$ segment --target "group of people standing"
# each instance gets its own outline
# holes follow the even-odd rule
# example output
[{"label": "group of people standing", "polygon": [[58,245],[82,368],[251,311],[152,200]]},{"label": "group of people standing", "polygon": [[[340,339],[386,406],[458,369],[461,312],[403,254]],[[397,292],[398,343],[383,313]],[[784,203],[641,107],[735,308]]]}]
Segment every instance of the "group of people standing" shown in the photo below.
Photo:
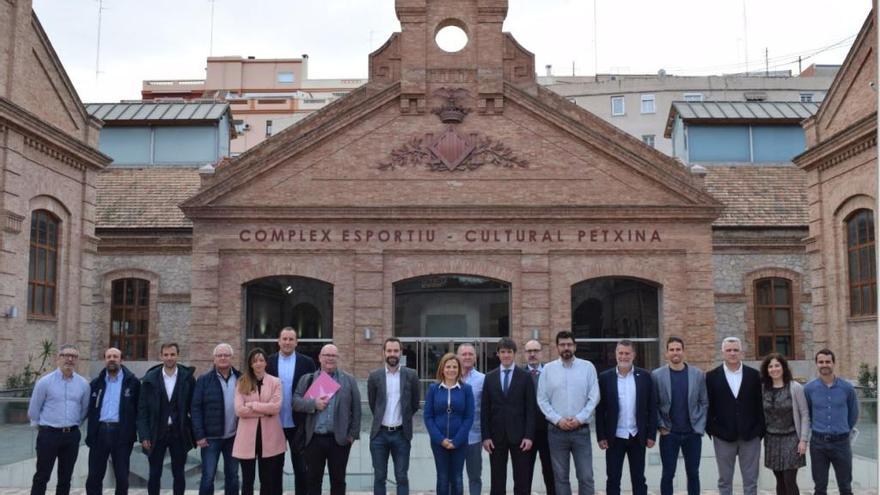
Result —
[{"label": "group of people standing", "polygon": [[[854,387],[834,374],[834,352],[823,348],[815,356],[819,377],[804,386],[793,380],[787,360],[777,353],[766,356],[759,371],[743,364],[741,341],[733,336],[722,341],[723,364],[706,373],[686,363],[683,339],[671,336],[666,343],[666,365],[651,372],[635,366],[635,345],[626,339],[616,343],[616,366],[598,374],[591,362],[575,357],[577,345],[573,333],[564,330],[554,337],[559,358],[543,365],[541,344],[533,339],[525,344],[525,366],[516,365],[517,344],[505,337],[496,346],[500,366],[486,375],[475,369],[475,346],[466,343],[440,359],[435,381],[426,392],[423,414],[435,462],[438,495],[464,494],[463,472],[467,470],[470,495],[482,493],[482,450],[490,454],[490,494],[506,493],[508,459],[512,465],[514,494],[529,494],[538,456],[548,494],[571,495],[570,468],[573,459],[579,494],[594,494],[590,424],[594,421],[598,445],[605,453],[607,494],[619,494],[626,459],[634,494],[646,494],[645,457],[658,436],[662,464],[661,495],[671,494],[679,453],[684,457],[688,495],[700,493],[699,467],[703,434],[712,436],[719,475],[718,487],[722,495],[731,495],[735,462],[739,459],[745,495],[756,495],[762,437],[765,466],[775,473],[778,494],[799,493],[795,478],[809,450],[816,495],[826,494],[829,466],[833,466],[841,495],[851,494],[852,464],[850,437],[859,416]],[[149,461],[148,494],[158,495],[166,453],[170,453],[174,495],[184,494],[186,455],[198,446],[203,466],[199,494],[213,493],[219,460],[223,456],[225,494],[251,495],[258,474],[261,495],[281,494],[285,452],[290,451],[297,495],[320,495],[326,467],[332,495],[346,493],[345,475],[351,447],[361,432],[360,396],[355,378],[337,367],[339,349],[330,343],[320,350],[318,367],[310,357],[296,352],[297,334],[291,327],[279,332],[279,352],[269,355],[259,347],[249,352],[242,372],[232,367],[233,347],[222,342],[213,349],[213,367],[196,380],[192,369],[178,363],[179,347],[174,342],[161,345],[161,362],[139,379],[123,365],[121,351],[111,347],[104,352],[105,367],[91,383],[75,372],[78,350],[69,344],[60,347],[58,368],[36,382],[28,413],[37,428],[37,463],[31,494],[44,495],[56,460],[58,464],[57,495],[67,495],[79,448],[81,423],[88,420],[89,471],[86,483],[87,495],[100,495],[108,461],[112,459],[117,495],[127,494],[130,456],[137,438]],[[420,382],[414,370],[401,365],[402,343],[392,336],[383,343],[384,365],[370,373],[367,382],[368,403],[373,416],[370,435],[375,494],[386,494],[389,456],[393,463],[397,495],[409,494],[408,472],[415,415],[420,407]]]}]

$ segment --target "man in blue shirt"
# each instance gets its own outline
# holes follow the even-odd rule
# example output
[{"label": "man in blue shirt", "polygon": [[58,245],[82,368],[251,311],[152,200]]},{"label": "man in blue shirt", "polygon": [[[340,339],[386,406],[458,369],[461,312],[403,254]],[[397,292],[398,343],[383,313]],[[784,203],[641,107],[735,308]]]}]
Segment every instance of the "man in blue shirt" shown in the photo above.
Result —
[{"label": "man in blue shirt", "polygon": [[86,417],[89,399],[89,384],[86,379],[74,371],[79,357],[78,349],[71,345],[61,345],[59,352],[57,369],[39,379],[36,384],[29,405],[28,415],[32,425],[39,428],[36,442],[37,462],[30,495],[44,495],[56,458],[58,461],[56,495],[69,495],[72,474],[78,454],[79,444],[81,438],[79,426]]},{"label": "man in blue shirt", "polygon": [[468,479],[469,495],[479,495],[482,491],[482,483],[481,479],[482,465],[481,405],[482,401],[482,391],[485,378],[485,374],[475,368],[477,356],[474,344],[464,343],[458,346],[457,355],[462,366],[461,381],[471,386],[475,407],[474,420],[468,436],[468,444],[466,456],[466,468]]},{"label": "man in blue shirt", "polygon": [[838,487],[841,495],[852,495],[852,454],[850,440],[852,432],[858,420],[858,403],[854,387],[850,383],[835,376],[834,372],[835,358],[834,353],[828,349],[822,349],[814,356],[819,376],[803,387],[810,412],[812,433],[810,451],[812,476],[815,484],[814,495],[827,495],[829,465],[833,466]]},{"label": "man in blue shirt", "polygon": [[112,457],[112,463],[115,480],[115,495],[125,495],[128,491],[130,457],[136,437],[136,424],[140,382],[133,372],[122,365],[122,353],[119,349],[110,347],[104,352],[105,368],[90,384],[91,391],[88,408],[88,427],[86,444],[89,448],[89,469],[86,485],[87,495],[100,495],[103,490],[103,482],[107,467],[108,459]]}]

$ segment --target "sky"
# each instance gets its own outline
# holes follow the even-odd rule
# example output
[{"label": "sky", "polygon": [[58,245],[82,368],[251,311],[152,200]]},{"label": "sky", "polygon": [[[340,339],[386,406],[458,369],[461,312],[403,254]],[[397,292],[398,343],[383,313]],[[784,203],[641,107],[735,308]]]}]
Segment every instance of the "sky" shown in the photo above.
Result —
[{"label": "sky", "polygon": [[[400,30],[392,0],[33,0],[33,7],[84,103],[138,99],[143,79],[204,79],[207,56],[254,56],[258,58],[293,58],[309,54],[309,78],[367,78],[368,54],[383,44],[393,32]],[[536,56],[536,71],[543,76],[549,63],[554,75],[591,75],[595,73],[656,73],[660,68],[677,75],[702,75],[764,70],[766,52],[771,70],[798,70],[797,57],[802,55],[804,68],[811,63],[841,64],[871,7],[871,0],[510,0],[504,28]],[[98,50],[99,5],[101,9],[100,46]]]}]

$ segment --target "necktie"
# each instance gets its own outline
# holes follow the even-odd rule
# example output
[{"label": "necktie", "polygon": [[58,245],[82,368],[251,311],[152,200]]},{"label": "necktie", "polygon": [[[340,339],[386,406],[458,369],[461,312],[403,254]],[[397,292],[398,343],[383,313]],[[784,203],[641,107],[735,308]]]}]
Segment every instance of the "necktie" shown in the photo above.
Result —
[{"label": "necktie", "polygon": [[508,390],[510,381],[510,375],[511,369],[507,369],[502,371],[504,371],[504,377],[502,385],[504,395],[505,394],[506,394]]},{"label": "necktie", "polygon": [[532,368],[530,371],[530,372],[533,377],[539,375],[539,370],[536,368]]}]

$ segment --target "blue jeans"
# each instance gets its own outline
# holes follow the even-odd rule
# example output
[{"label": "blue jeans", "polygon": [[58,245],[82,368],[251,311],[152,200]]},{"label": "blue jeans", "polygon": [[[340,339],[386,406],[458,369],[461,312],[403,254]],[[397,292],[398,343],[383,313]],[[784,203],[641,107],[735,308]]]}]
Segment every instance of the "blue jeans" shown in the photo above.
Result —
[{"label": "blue jeans", "polygon": [[592,449],[589,426],[571,431],[565,431],[551,425],[548,429],[548,440],[553,468],[557,495],[572,495],[570,479],[570,457],[574,460],[579,495],[594,495],[595,491],[594,485],[592,463]]},{"label": "blue jeans", "polygon": [[436,492],[437,495],[463,495],[463,470],[468,448],[465,447],[448,450],[437,444],[431,443],[431,447],[434,455],[435,465],[437,473]]},{"label": "blue jeans", "polygon": [[480,495],[482,492],[482,483],[481,479],[482,465],[482,443],[478,442],[473,444],[469,444],[466,448],[466,466],[469,483],[469,495]]},{"label": "blue jeans", "polygon": [[409,494],[408,476],[411,442],[405,438],[402,429],[391,432],[380,429],[375,437],[370,440],[370,449],[374,474],[374,495],[387,494],[386,485],[389,453],[393,461],[397,495],[405,495]]},{"label": "blue jeans", "polygon": [[829,478],[829,467],[833,466],[838,488],[841,495],[852,495],[852,454],[850,440],[848,435],[842,435],[837,438],[830,438],[820,433],[814,432],[809,447],[810,452],[812,477],[815,484],[814,495],[826,495]]},{"label": "blue jeans", "polygon": [[660,488],[661,495],[673,495],[673,481],[676,472],[679,453],[680,450],[684,458],[687,481],[687,495],[699,495],[700,489],[699,467],[700,463],[702,440],[702,435],[695,433],[684,434],[671,432],[665,435],[661,435],[659,441],[659,448],[662,465],[662,472]]},{"label": "blue jeans", "polygon": [[207,439],[208,446],[201,449],[202,474],[199,489],[199,495],[212,495],[214,491],[214,483],[219,459],[222,453],[224,465],[224,495],[237,495],[239,491],[239,465],[238,460],[232,457],[232,452],[235,436],[225,439]]}]

